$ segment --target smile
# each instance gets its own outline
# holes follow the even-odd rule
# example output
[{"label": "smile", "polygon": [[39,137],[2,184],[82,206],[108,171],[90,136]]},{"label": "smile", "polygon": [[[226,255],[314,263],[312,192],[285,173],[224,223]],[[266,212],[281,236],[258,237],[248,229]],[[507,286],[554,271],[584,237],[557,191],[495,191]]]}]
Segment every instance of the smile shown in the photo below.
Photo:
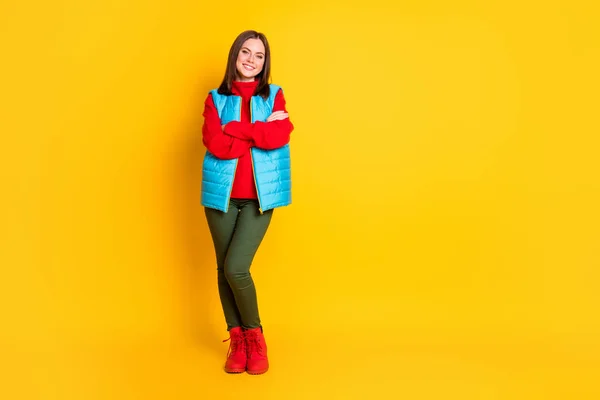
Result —
[{"label": "smile", "polygon": [[249,71],[251,71],[255,69],[256,68],[246,64],[243,64],[244,68]]}]

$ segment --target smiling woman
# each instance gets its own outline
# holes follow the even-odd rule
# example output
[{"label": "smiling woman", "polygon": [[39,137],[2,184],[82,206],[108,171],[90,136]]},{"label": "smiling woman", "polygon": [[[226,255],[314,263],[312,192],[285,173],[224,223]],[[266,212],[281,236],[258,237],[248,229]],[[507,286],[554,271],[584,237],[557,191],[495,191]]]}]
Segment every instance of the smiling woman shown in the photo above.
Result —
[{"label": "smiling woman", "polygon": [[269,44],[265,35],[255,31],[245,31],[238,36],[232,45],[229,52],[225,76],[218,90],[218,94],[228,95],[232,95],[232,88],[233,82],[257,82],[255,94],[259,95],[266,99],[270,93],[269,81],[270,75],[270,49]]},{"label": "smiling woman", "polygon": [[230,349],[225,366],[225,372],[259,374],[266,372],[269,367],[266,344],[259,315],[256,292],[250,270],[253,259],[269,226],[275,208],[291,204],[291,178],[289,141],[293,126],[288,117],[281,88],[268,82],[270,75],[270,50],[266,36],[255,31],[245,31],[237,37],[230,49],[225,77],[219,89],[211,91],[205,102],[203,134],[203,142],[207,149],[203,164],[202,201],[216,252],[218,290],[230,337]]}]

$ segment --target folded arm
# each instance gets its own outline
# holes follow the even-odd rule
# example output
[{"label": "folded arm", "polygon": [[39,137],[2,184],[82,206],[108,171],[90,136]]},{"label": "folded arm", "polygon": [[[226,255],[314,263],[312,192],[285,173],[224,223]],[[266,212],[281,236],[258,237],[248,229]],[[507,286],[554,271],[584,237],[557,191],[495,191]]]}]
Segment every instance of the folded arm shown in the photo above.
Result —
[{"label": "folded arm", "polygon": [[222,159],[230,159],[237,158],[245,154],[249,150],[252,145],[252,140],[236,137],[226,134],[223,130],[219,116],[211,95],[209,95],[206,100],[203,114],[204,118],[204,122],[202,131],[203,143],[207,150],[216,157]]},{"label": "folded arm", "polygon": [[[251,141],[255,147],[267,150],[275,149],[283,146],[289,143],[291,133],[294,127],[289,118],[285,118],[267,122],[258,121],[254,123],[249,123],[233,121],[227,124],[224,129],[225,134],[233,138]],[[281,111],[287,114],[285,99],[280,89],[274,100],[273,112]]]}]

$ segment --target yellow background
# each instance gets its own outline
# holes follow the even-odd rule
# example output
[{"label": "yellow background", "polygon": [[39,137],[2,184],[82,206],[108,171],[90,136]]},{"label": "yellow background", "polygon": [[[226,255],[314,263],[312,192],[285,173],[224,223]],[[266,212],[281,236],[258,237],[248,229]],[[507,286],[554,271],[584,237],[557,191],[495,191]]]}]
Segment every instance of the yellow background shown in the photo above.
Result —
[{"label": "yellow background", "polygon": [[[5,1],[0,2],[2,160],[0,314],[0,399],[231,399],[257,395],[263,399],[600,399],[600,252],[600,173],[598,131],[599,12],[593,1],[407,1],[263,2],[150,1]],[[272,368],[265,376],[227,375],[221,370],[228,344],[216,288],[213,250],[199,200],[203,148],[200,135],[202,104],[209,90],[219,85],[232,39],[245,28],[265,31],[273,48],[273,81],[284,88],[293,124],[294,206],[278,210],[253,267]]]}]

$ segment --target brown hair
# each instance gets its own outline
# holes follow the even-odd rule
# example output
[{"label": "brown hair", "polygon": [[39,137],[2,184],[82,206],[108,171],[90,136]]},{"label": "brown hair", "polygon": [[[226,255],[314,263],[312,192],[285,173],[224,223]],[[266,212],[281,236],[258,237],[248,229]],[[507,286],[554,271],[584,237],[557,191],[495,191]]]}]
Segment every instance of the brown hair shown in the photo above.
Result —
[{"label": "brown hair", "polygon": [[269,83],[270,75],[270,50],[268,42],[264,34],[253,30],[247,30],[238,35],[230,49],[224,78],[218,90],[218,94],[232,95],[232,83],[237,75],[236,63],[238,55],[245,41],[249,39],[260,39],[265,47],[265,59],[262,71],[254,78],[260,81],[253,95],[259,95],[265,99],[269,97],[270,91]]}]

